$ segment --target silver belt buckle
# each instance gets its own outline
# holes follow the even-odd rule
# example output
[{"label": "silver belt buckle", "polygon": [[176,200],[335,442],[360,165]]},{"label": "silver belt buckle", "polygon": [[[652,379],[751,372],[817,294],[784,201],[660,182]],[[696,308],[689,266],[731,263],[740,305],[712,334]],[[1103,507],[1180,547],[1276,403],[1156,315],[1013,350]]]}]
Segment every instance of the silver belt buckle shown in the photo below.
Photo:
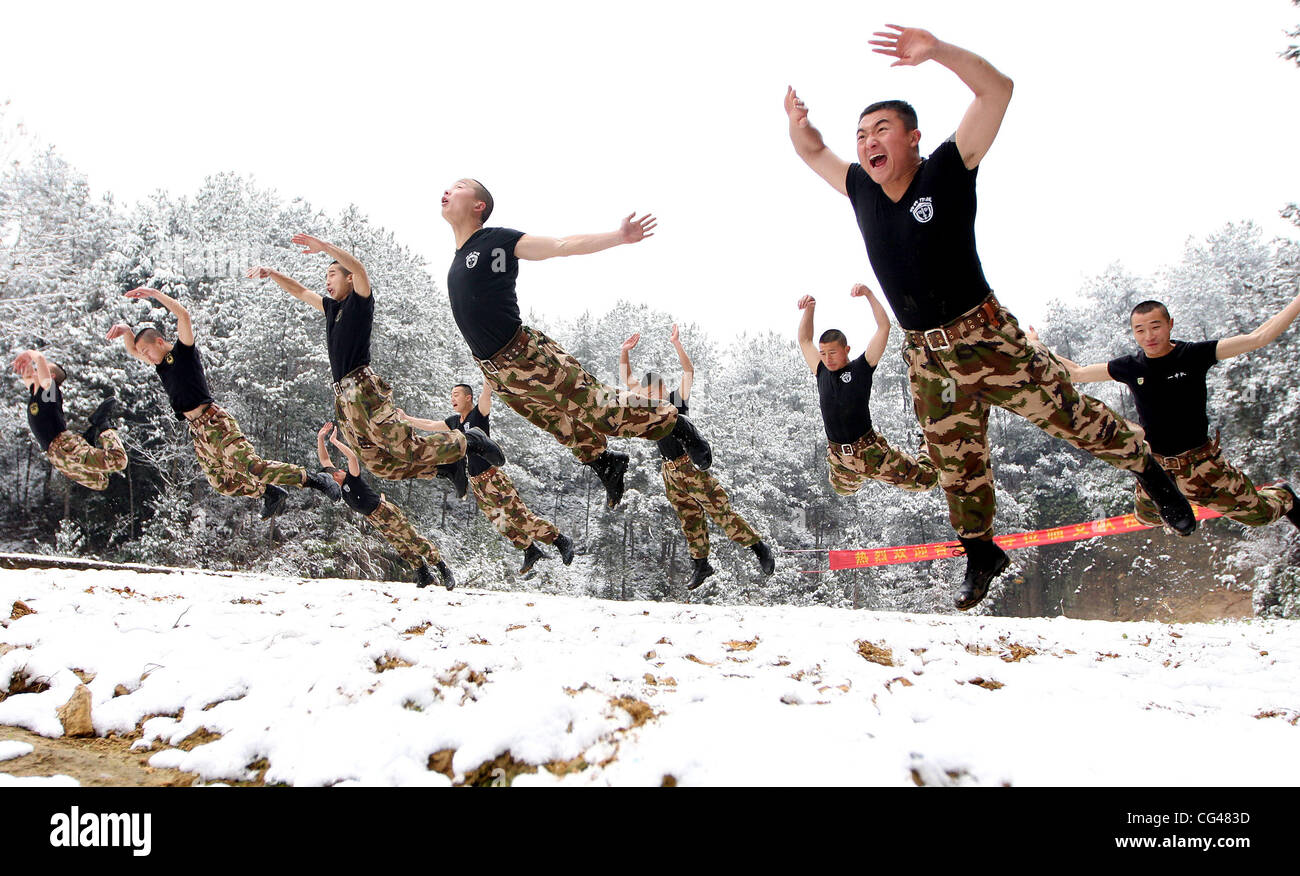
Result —
[{"label": "silver belt buckle", "polygon": [[485,373],[496,374],[498,373],[498,368],[494,365],[490,359],[488,360],[477,360],[481,368]]},{"label": "silver belt buckle", "polygon": [[[945,351],[951,349],[951,345],[946,331],[942,328],[935,328],[937,329],[926,330],[923,335],[926,347],[932,351]],[[943,346],[937,346],[931,341],[931,336],[936,334],[941,340]]]},{"label": "silver belt buckle", "polygon": [[848,455],[854,455],[854,444],[840,444],[841,454]]}]

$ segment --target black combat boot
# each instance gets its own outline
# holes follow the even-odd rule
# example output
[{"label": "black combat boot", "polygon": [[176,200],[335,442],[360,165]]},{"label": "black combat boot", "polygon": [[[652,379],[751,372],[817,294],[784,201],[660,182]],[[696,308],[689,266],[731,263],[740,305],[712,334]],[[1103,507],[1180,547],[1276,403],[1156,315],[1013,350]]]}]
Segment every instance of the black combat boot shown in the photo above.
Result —
[{"label": "black combat boot", "polygon": [[481,457],[491,466],[500,466],[505,464],[506,456],[498,444],[491,440],[479,427],[470,427],[465,429],[467,453],[473,453]]},{"label": "black combat boot", "polygon": [[711,465],[712,457],[710,445],[698,432],[692,422],[685,416],[679,414],[671,436],[679,441],[690,457],[692,462],[699,471],[707,470]]},{"label": "black combat boot", "polygon": [[1300,499],[1288,483],[1283,482],[1278,485],[1284,489],[1292,496],[1293,502],[1292,508],[1284,513],[1288,520],[1300,530]]},{"label": "black combat boot", "polygon": [[427,564],[422,563],[416,570],[417,580],[417,588],[421,589],[427,587],[433,583],[433,576]]},{"label": "black combat boot", "polygon": [[440,560],[435,567],[441,577],[441,581],[446,590],[451,591],[456,585],[456,581],[450,568],[446,565],[445,561]]},{"label": "black combat boot", "polygon": [[537,561],[543,559],[549,559],[549,555],[541,550],[535,542],[531,542],[527,547],[524,552],[523,564],[519,570],[519,574],[524,574],[531,570]]},{"label": "black combat boot", "polygon": [[1134,475],[1156,505],[1161,518],[1178,536],[1189,536],[1194,532],[1197,524],[1194,512],[1189,502],[1181,493],[1173,480],[1154,458],[1149,457],[1144,471]]},{"label": "black combat boot", "polygon": [[100,404],[89,418],[89,427],[83,434],[84,439],[92,446],[97,445],[100,435],[111,427],[110,421],[122,415],[115,397],[109,397]]},{"label": "black combat boot", "polygon": [[765,543],[761,541],[751,546],[751,550],[756,554],[764,577],[772,575],[775,570],[775,560],[771,551]]},{"label": "black combat boot", "polygon": [[699,587],[707,578],[715,573],[714,569],[710,564],[707,557],[703,557],[693,559],[694,569],[693,576],[687,587],[688,590],[693,590]]},{"label": "black combat boot", "polygon": [[262,520],[268,520],[283,512],[287,501],[287,492],[279,486],[269,484],[265,486],[263,508],[260,516]]},{"label": "black combat boot", "polygon": [[574,558],[575,550],[572,540],[563,534],[558,534],[552,544],[560,553],[563,564],[567,566],[571,564]]},{"label": "black combat boot", "polygon": [[625,454],[614,451],[607,450],[595,460],[587,464],[595,473],[606,489],[608,507],[613,508],[620,502],[624,491],[624,476],[628,466],[629,457]]},{"label": "black combat boot", "polygon": [[967,565],[965,578],[954,603],[959,610],[968,610],[984,599],[993,580],[1007,569],[1010,561],[1009,556],[991,539],[958,538],[966,551]]},{"label": "black combat boot", "polygon": [[437,469],[437,477],[445,478],[451,481],[459,499],[464,499],[468,491],[467,457],[463,457],[454,463],[439,465]]},{"label": "black combat boot", "polygon": [[[331,475],[323,471],[307,473],[304,487],[322,492],[332,501],[338,502],[342,495],[340,486]],[[268,493],[272,487],[268,486]]]}]

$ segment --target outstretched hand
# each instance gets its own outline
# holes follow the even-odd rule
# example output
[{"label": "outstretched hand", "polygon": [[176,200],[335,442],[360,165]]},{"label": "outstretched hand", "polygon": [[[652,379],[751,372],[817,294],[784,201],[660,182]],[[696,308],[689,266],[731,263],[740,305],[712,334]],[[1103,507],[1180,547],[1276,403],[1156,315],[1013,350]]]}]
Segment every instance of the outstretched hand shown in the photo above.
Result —
[{"label": "outstretched hand", "polygon": [[653,235],[653,230],[657,224],[657,220],[652,214],[646,214],[634,221],[635,213],[633,212],[622,221],[619,231],[622,242],[626,244],[638,242]]},{"label": "outstretched hand", "polygon": [[640,335],[639,333],[635,333],[622,343],[620,350],[623,352],[630,352],[639,343]]},{"label": "outstretched hand", "polygon": [[670,343],[677,347],[681,346],[679,330],[678,325],[674,323],[671,328]]},{"label": "outstretched hand", "polygon": [[32,363],[33,359],[31,350],[23,350],[13,361],[12,365],[14,370],[20,375],[26,375],[28,369],[32,367]]},{"label": "outstretched hand", "polygon": [[335,424],[331,421],[325,423],[318,431],[319,436],[323,437],[330,433],[335,428]]},{"label": "outstretched hand", "polygon": [[144,287],[138,287],[124,293],[126,298],[135,299],[156,299],[160,291]]},{"label": "outstretched hand", "polygon": [[312,254],[325,252],[325,247],[329,245],[317,238],[303,233],[298,233],[291,238],[291,242],[296,245],[304,246],[303,254]]},{"label": "outstretched hand", "polygon": [[810,295],[805,295],[800,298],[797,304],[799,310],[803,310],[815,306],[815,298]]},{"label": "outstretched hand", "polygon": [[111,327],[107,335],[107,340],[112,341],[123,336],[132,334],[130,327],[124,323],[118,323]]},{"label": "outstretched hand", "polygon": [[276,273],[274,270],[264,266],[255,266],[249,268],[246,273],[247,278],[260,280],[272,278]]},{"label": "outstretched hand", "polygon": [[870,45],[878,46],[871,51],[898,59],[890,66],[912,66],[920,64],[931,58],[939,42],[930,32],[919,28],[906,28],[892,24],[885,25],[897,32],[876,32],[872,34],[880,39],[868,41]]},{"label": "outstretched hand", "polygon": [[864,284],[856,283],[851,289],[850,297],[865,297],[874,300],[874,295],[871,289]]},{"label": "outstretched hand", "polygon": [[792,86],[788,86],[784,102],[784,107],[789,119],[799,127],[807,127],[809,123],[808,116],[808,109],[804,102],[800,99]]}]

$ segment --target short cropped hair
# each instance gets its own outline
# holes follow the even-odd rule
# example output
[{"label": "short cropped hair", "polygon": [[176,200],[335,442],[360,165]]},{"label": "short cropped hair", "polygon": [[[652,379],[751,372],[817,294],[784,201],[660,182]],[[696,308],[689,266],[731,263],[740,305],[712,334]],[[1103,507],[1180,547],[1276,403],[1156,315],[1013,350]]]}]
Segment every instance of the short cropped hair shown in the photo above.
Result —
[{"label": "short cropped hair", "polygon": [[146,325],[139,329],[135,334],[134,339],[134,343],[139,344],[142,342],[151,342],[164,337],[155,327]]},{"label": "short cropped hair", "polygon": [[464,383],[458,383],[452,388],[460,388],[464,390],[469,396],[472,400],[474,396],[473,388],[469,385]]},{"label": "short cropped hair", "polygon": [[53,363],[48,363],[48,367],[56,385],[62,385],[67,376],[67,372],[61,364]]},{"label": "short cropped hair", "polygon": [[1149,313],[1158,310],[1162,312],[1166,321],[1170,320],[1169,312],[1166,306],[1161,302],[1153,300],[1146,300],[1136,305],[1131,312],[1130,319],[1136,315]]},{"label": "short cropped hair", "polygon": [[483,184],[477,180],[471,178],[469,181],[473,187],[477,198],[485,202],[485,207],[480,217],[480,219],[485,225],[494,208],[494,201],[492,196]]},{"label": "short cropped hair", "polygon": [[915,109],[906,101],[894,99],[876,102],[866,107],[860,115],[859,121],[871,114],[883,110],[891,110],[897,114],[905,126],[905,130],[909,132],[918,129],[918,119]]},{"label": "short cropped hair", "polygon": [[819,344],[834,343],[838,343],[843,346],[847,346],[847,339],[845,335],[842,331],[835,329],[831,329],[824,332],[819,339]]},{"label": "short cropped hair", "polygon": [[348,276],[352,276],[353,272],[346,268],[342,263],[337,260],[333,260],[329,266],[338,265],[343,272]]}]

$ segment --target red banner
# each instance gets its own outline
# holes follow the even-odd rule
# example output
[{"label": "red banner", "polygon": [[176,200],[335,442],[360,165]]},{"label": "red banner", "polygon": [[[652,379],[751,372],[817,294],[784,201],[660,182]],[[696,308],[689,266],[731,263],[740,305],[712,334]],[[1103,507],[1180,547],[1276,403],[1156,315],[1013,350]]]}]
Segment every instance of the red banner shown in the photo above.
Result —
[{"label": "red banner", "polygon": [[[916,562],[962,556],[965,551],[957,540],[934,543],[854,550],[829,550],[829,570],[869,567]],[[1153,528],[1138,521],[1132,513],[1103,520],[994,537],[995,543],[1008,550],[1034,546],[1046,545],[1139,531]],[[1220,512],[1194,506],[1197,520],[1203,520],[1221,516]]]}]

